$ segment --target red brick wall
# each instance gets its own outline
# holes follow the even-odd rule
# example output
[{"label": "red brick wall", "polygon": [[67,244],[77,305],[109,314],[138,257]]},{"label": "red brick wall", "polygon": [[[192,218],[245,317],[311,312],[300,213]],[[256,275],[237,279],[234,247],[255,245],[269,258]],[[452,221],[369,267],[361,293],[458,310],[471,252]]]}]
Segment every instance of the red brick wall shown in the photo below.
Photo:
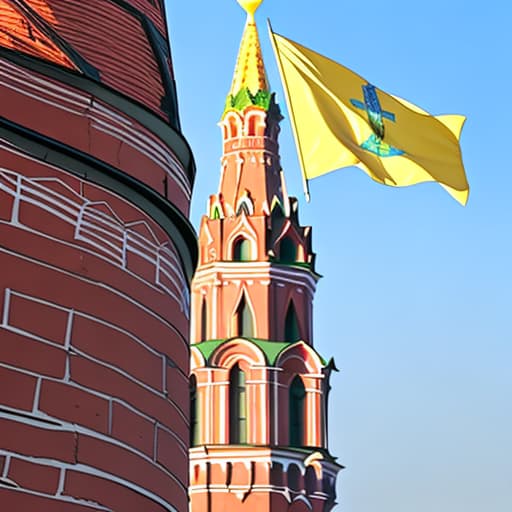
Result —
[{"label": "red brick wall", "polygon": [[[27,156],[0,142],[0,159],[5,166],[0,172],[0,240],[0,461],[0,504],[11,510],[114,510],[186,510],[187,503],[188,394],[187,297],[185,276],[171,257],[178,257],[172,241],[149,216],[117,196]],[[169,259],[169,284],[157,280],[161,255]],[[83,214],[91,196],[94,200],[87,217]]]},{"label": "red brick wall", "polygon": [[194,266],[195,238],[187,220],[191,198],[194,166],[189,147],[179,131],[163,0],[0,0],[0,512],[81,512],[100,511],[131,512],[184,512],[188,509],[189,373],[189,278]]}]

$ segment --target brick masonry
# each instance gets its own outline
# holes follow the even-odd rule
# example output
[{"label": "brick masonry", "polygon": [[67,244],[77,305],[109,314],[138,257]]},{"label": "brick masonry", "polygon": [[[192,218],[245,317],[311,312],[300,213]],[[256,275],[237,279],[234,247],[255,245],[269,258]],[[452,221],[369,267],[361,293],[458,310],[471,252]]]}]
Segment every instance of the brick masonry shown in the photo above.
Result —
[{"label": "brick masonry", "polygon": [[[195,240],[187,219],[192,191],[193,163],[187,144],[177,130],[177,112],[173,112],[170,55],[158,55],[168,49],[163,2],[90,0],[23,0],[0,3],[0,284],[0,510],[55,512],[183,512],[187,510],[189,422],[189,275],[194,263]],[[88,77],[93,66],[99,73]]]}]

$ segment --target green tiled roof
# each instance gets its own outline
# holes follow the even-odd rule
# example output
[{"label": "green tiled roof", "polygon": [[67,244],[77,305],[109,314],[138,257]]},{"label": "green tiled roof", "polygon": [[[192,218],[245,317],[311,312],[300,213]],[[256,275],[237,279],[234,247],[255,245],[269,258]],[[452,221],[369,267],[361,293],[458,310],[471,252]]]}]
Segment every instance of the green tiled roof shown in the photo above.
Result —
[{"label": "green tiled roof", "polygon": [[[266,357],[268,364],[273,365],[275,364],[281,352],[290,346],[295,344],[297,342],[281,342],[251,338],[242,338],[251,342],[262,350]],[[196,347],[202,354],[207,362],[215,350],[221,345],[236,338],[228,338],[230,339],[212,340],[205,341],[192,345],[192,346]],[[323,365],[326,365],[326,361],[318,354]]]},{"label": "green tiled roof", "polygon": [[210,341],[205,341],[192,345],[192,346],[197,348],[202,354],[207,362],[211,355],[217,347],[221,345],[225,340],[208,340]]}]

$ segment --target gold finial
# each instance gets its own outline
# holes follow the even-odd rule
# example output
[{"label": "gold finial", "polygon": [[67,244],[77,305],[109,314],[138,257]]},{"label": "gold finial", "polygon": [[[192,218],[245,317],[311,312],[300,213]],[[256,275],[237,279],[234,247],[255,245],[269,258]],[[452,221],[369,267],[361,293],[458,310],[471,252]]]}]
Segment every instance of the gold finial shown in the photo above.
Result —
[{"label": "gold finial", "polygon": [[254,17],[254,14],[261,4],[263,0],[237,0],[238,2],[241,6],[247,13],[250,17]]}]

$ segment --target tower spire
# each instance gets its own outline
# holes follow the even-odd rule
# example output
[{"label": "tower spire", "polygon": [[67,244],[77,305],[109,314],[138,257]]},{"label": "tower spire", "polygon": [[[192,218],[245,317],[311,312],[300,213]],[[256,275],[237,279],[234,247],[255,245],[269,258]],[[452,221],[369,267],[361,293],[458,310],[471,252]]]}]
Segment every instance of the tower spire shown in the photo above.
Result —
[{"label": "tower spire", "polygon": [[268,85],[254,15],[262,0],[237,0],[248,15],[226,109],[220,123],[223,145],[219,193],[210,197],[207,215],[202,218],[199,236],[200,257],[192,288],[192,363],[193,445],[190,451],[191,483],[191,512],[230,510],[234,512],[253,510],[260,512],[329,512],[335,503],[334,481],[340,468],[327,452],[326,419],[329,376],[333,366],[322,359],[312,345],[312,303],[318,277],[314,269],[315,256],[312,250],[311,229],[299,223],[297,201],[287,195],[279,154],[278,136],[281,114]]},{"label": "tower spire", "polygon": [[237,0],[247,13],[247,18],[241,42],[236,65],[226,107],[226,111],[232,108],[240,110],[251,104],[269,109],[270,88],[265,69],[260,41],[254,15],[263,0]]}]

